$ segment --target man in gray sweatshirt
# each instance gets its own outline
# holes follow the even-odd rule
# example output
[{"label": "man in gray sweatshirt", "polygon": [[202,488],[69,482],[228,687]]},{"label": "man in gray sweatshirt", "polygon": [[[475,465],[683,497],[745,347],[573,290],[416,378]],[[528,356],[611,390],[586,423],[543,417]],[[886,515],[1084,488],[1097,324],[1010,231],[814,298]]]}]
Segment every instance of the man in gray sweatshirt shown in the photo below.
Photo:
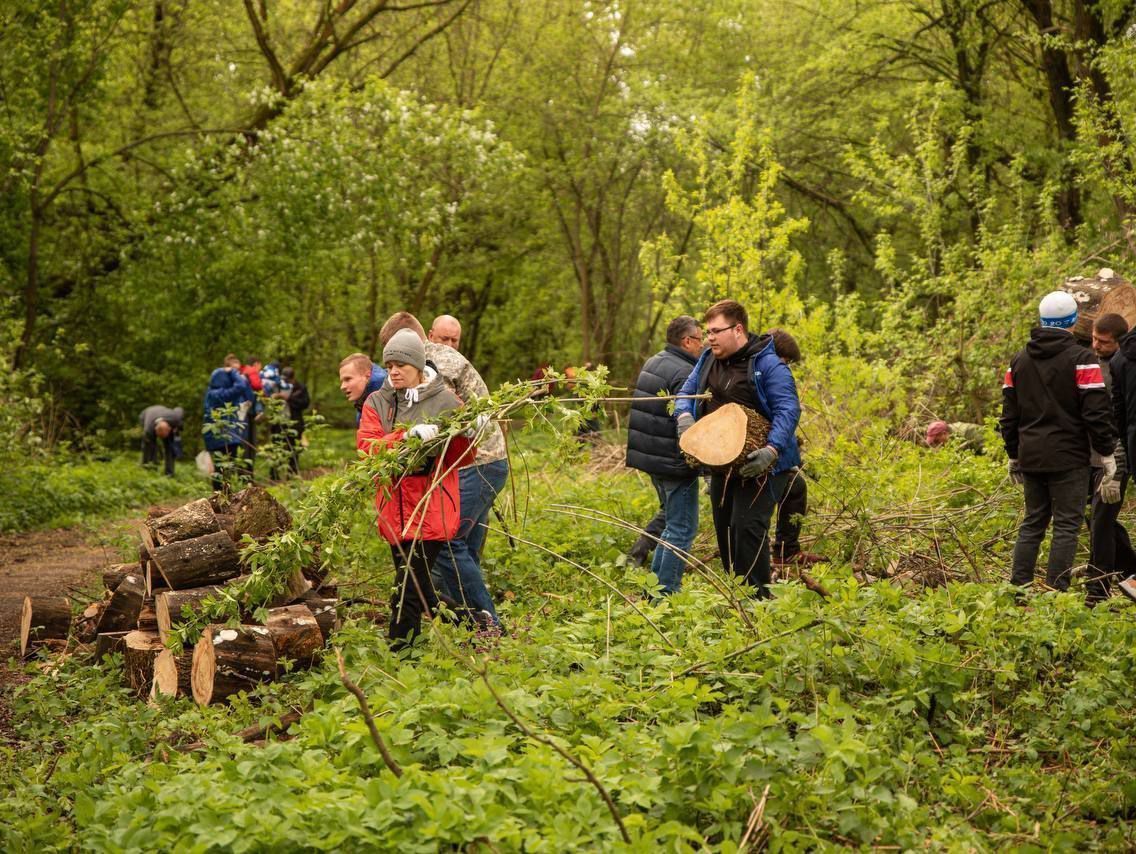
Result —
[{"label": "man in gray sweatshirt", "polygon": [[164,455],[165,467],[164,474],[173,477],[176,456],[180,456],[180,435],[184,418],[184,411],[182,407],[170,408],[160,405],[152,405],[143,410],[140,415],[140,424],[143,433],[142,444],[142,465],[156,464],[158,460],[158,448],[160,443]]}]

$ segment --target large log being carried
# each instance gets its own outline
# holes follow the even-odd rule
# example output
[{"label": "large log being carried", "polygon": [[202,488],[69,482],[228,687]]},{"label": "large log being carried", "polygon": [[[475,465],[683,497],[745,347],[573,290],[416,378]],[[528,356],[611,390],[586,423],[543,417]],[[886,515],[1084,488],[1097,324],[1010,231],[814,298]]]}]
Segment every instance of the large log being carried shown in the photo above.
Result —
[{"label": "large log being carried", "polygon": [[149,693],[153,676],[155,659],[164,648],[157,633],[135,630],[125,636],[123,653],[124,661],[124,673],[128,684],[137,696],[144,696]]},{"label": "large log being carried", "polygon": [[240,574],[239,554],[235,544],[225,532],[218,531],[206,535],[157,547],[151,551],[151,558],[170,589],[179,590],[218,584]]},{"label": "large log being carried", "polygon": [[21,657],[26,655],[29,648],[48,640],[66,640],[70,628],[71,614],[70,601],[65,597],[24,597],[21,617],[20,650]]},{"label": "large log being carried", "polygon": [[131,573],[126,575],[117,585],[98,623],[97,630],[98,634],[132,630],[136,628],[145,596],[145,582],[140,574]]},{"label": "large log being carried", "polygon": [[680,437],[679,446],[691,465],[707,467],[714,471],[725,472],[743,464],[748,454],[766,444],[771,424],[756,411],[735,403],[728,403],[697,421]]},{"label": "large log being carried", "polygon": [[274,680],[278,674],[275,649],[271,634],[267,628],[259,626],[242,626],[235,628],[214,624],[204,631],[193,652],[191,681],[193,697],[198,704],[203,705],[220,702],[241,690],[248,690],[259,683]]}]

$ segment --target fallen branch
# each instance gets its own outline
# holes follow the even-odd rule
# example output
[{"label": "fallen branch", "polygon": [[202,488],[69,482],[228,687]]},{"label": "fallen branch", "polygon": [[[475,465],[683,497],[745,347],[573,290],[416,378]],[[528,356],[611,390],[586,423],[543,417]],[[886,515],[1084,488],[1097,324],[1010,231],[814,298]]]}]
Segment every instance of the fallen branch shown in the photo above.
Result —
[{"label": "fallen branch", "polygon": [[[241,730],[233,735],[246,743],[260,740],[270,735],[285,732],[303,716],[311,707],[299,710],[293,710],[262,725],[253,725]],[[180,752],[189,752],[205,749],[208,745],[203,741],[198,741],[187,744],[176,746],[175,749]]]},{"label": "fallen branch", "polygon": [[721,664],[747,653],[758,647],[781,638],[812,628],[825,623],[823,619],[817,618],[802,625],[754,642],[734,651],[719,659],[710,659],[699,662],[689,667],[675,676],[675,679],[680,678],[710,665]]},{"label": "fallen branch", "polygon": [[373,741],[378,749],[388,769],[398,778],[404,774],[402,769],[394,759],[381,735],[378,731],[365,694],[348,676],[340,649],[336,646],[335,651],[341,682],[348,691],[354,695],[357,700]]}]

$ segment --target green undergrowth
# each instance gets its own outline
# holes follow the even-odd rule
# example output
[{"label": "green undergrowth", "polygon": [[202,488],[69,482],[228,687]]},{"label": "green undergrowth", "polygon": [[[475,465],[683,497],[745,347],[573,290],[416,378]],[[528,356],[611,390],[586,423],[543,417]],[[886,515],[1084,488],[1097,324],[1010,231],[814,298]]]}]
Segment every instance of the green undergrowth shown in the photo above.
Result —
[{"label": "green undergrowth", "polygon": [[[116,666],[93,667],[75,658],[31,665],[32,680],[6,692],[11,728],[3,748],[0,846],[5,850],[533,850],[736,850],[759,803],[756,837],[778,850],[881,845],[959,850],[1117,849],[1136,844],[1129,820],[1136,813],[1134,649],[1136,620],[1123,599],[1089,611],[1077,594],[1035,594],[1023,605],[1004,584],[960,582],[922,591],[859,581],[847,561],[815,568],[828,600],[796,584],[778,585],[769,603],[743,598],[721,577],[688,576],[684,592],[654,605],[645,593],[650,576],[621,561],[633,534],[552,507],[585,507],[642,523],[655,508],[649,482],[622,472],[593,472],[536,441],[514,457],[517,492],[503,503],[515,548],[498,532],[490,535],[485,566],[510,633],[496,642],[475,638],[460,627],[439,624],[407,655],[390,653],[374,604],[354,604],[334,640],[404,775],[388,771],[354,699],[341,684],[333,657],[222,707],[200,710],[184,699],[148,705],[126,696]],[[334,569],[355,599],[384,600],[390,584],[389,556],[373,529],[373,511],[359,506]],[[928,477],[973,479],[975,507],[987,500],[997,461],[925,455],[913,490]],[[575,766],[516,726],[480,677],[481,669],[511,714],[585,764],[612,797],[631,842],[626,843],[599,793]],[[287,708],[310,708],[286,739],[245,745],[232,734]],[[820,493],[810,533],[819,534],[837,508]],[[1011,529],[1016,518],[1004,508],[988,525]],[[818,544],[839,547],[850,534],[841,530]],[[174,747],[197,739],[206,749],[183,753]],[[705,535],[694,551],[713,550]]]}]

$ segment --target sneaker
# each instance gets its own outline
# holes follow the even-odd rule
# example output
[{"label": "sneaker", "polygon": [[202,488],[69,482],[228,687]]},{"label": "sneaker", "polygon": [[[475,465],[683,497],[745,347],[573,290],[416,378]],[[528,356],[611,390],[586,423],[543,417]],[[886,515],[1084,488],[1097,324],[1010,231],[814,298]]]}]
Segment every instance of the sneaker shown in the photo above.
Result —
[{"label": "sneaker", "polygon": [[1134,601],[1136,601],[1136,576],[1133,576],[1118,583],[1118,586],[1120,590],[1125,596]]}]

